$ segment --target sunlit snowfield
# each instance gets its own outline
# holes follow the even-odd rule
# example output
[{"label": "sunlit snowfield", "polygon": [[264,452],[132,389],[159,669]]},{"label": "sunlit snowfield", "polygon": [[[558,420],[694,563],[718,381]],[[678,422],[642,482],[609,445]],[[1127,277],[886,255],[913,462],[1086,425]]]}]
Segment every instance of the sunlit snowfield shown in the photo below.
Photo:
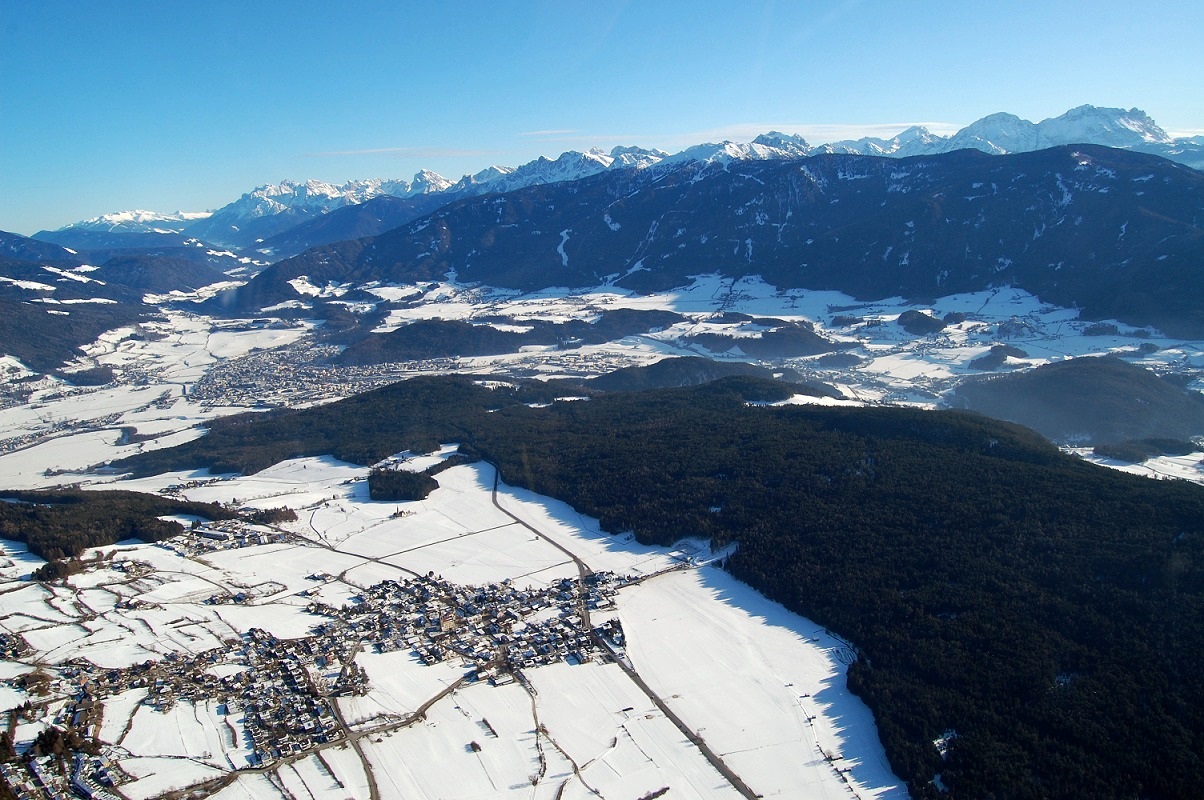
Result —
[{"label": "sunlit snowfield", "polygon": [[[286,462],[255,476],[223,480],[186,492],[189,499],[269,506],[296,505],[302,513],[289,527],[310,541],[232,549],[189,559],[165,546],[128,543],[102,550],[116,561],[146,561],[154,570],[135,580],[106,566],[74,576],[63,586],[43,587],[24,578],[37,561],[9,545],[0,590],[0,631],[20,633],[35,651],[21,664],[5,664],[5,677],[82,658],[107,668],[122,668],[174,654],[202,654],[259,627],[284,640],[308,635],[316,618],[305,609],[314,597],[339,605],[378,581],[435,570],[452,583],[510,582],[535,587],[577,575],[573,561],[515,521],[516,516],[578,556],[593,570],[650,576],[692,559],[693,565],[620,590],[615,609],[594,616],[594,623],[617,614],[628,636],[630,662],[651,688],[748,784],[766,796],[848,796],[850,785],[864,798],[904,795],[888,768],[869,711],[844,688],[847,647],[815,625],[767,601],[712,565],[702,545],[687,540],[674,550],[641,546],[627,536],[610,536],[565,505],[503,486],[494,506],[492,466],[459,466],[438,475],[442,487],[395,518],[398,505],[366,499],[366,470],[322,457]],[[637,797],[667,786],[683,797],[740,797],[617,664],[543,665],[527,671],[531,688],[473,683],[433,705],[419,722],[358,740],[365,760],[336,746],[265,775],[250,772],[222,790],[221,797],[279,797],[278,782],[315,797],[366,797],[370,778],[381,797]],[[164,713],[142,704],[146,689],[131,689],[107,700],[99,737],[123,754],[118,763],[138,780],[120,787],[128,797],[147,798],[250,766],[238,719],[211,702],[180,702]],[[412,712],[465,673],[465,665],[450,661],[427,667],[411,652],[361,653],[356,662],[367,671],[370,690],[365,696],[338,698],[340,711],[354,730],[367,730]],[[55,713],[53,702],[48,717],[19,724],[15,740],[28,743]],[[243,605],[207,605],[206,597],[243,591],[254,599]],[[11,708],[29,698],[7,686],[0,698]],[[128,488],[153,489],[162,479],[125,482]],[[314,571],[327,575],[315,594]],[[479,753],[466,748],[468,741],[481,741]],[[497,735],[482,735],[482,719]]]},{"label": "sunlit snowfield", "polygon": [[[187,499],[298,511],[291,541],[188,556],[169,547],[130,543],[101,549],[115,558],[51,588],[27,580],[40,561],[7,542],[0,562],[0,633],[20,634],[34,651],[19,662],[0,662],[0,708],[15,708],[30,699],[11,679],[41,669],[54,680],[51,698],[69,689],[60,667],[78,658],[111,669],[211,652],[259,627],[284,640],[309,636],[317,618],[306,609],[315,600],[338,608],[378,582],[432,572],[455,584],[541,587],[578,574],[565,549],[594,570],[654,578],[619,589],[613,608],[594,614],[594,623],[617,616],[627,636],[626,657],[650,689],[753,790],[764,797],[903,797],[906,792],[889,770],[869,712],[844,686],[849,647],[813,624],[769,602],[707,562],[715,555],[686,536],[676,549],[645,547],[554,501],[500,485],[495,506],[491,466],[457,466],[437,476],[441,487],[419,504],[377,503],[367,499],[366,468],[321,457],[284,462],[251,477],[178,473],[131,481],[87,469],[144,449],[170,446],[202,435],[205,420],[245,408],[197,403],[190,390],[212,367],[302,340],[308,326],[250,330],[176,312],[158,340],[112,332],[93,345],[81,363],[111,365],[139,380],[95,389],[73,389],[43,378],[25,403],[0,410],[0,487],[27,488],[73,483],[156,492],[184,484]],[[97,736],[113,748],[130,780],[119,788],[135,800],[225,777],[221,798],[639,798],[669,786],[673,797],[740,797],[739,793],[621,667],[602,658],[526,669],[529,684],[458,683],[468,667],[453,659],[427,667],[413,651],[362,652],[354,660],[368,675],[368,693],[336,700],[356,739],[254,772],[240,716],[212,701],[180,701],[164,712],[144,703],[146,687],[106,698]],[[688,332],[751,333],[755,324],[715,322],[715,310],[815,323],[822,332],[855,345],[863,364],[838,373],[797,358],[790,365],[841,388],[846,403],[939,405],[941,394],[999,339],[999,323],[1020,321],[1011,343],[1030,356],[1008,361],[1013,366],[1114,351],[1166,369],[1204,367],[1202,343],[1132,335],[1084,336],[1075,311],[1051,307],[1016,289],[945,297],[924,308],[938,316],[957,310],[968,318],[929,338],[909,335],[894,322],[909,307],[896,299],[864,304],[832,292],[780,292],[760,282],[701,278],[688,288],[647,298],[615,293],[521,295],[455,286],[378,288],[381,299],[422,296],[423,302],[391,313],[389,327],[419,318],[587,319],[602,310],[627,307],[671,309],[690,318],[673,329],[567,353],[537,348],[507,356],[463,360],[458,369],[482,374],[520,368],[550,377],[693,352],[672,341]],[[1200,454],[1124,467],[1139,472],[1201,480]],[[27,745],[67,701],[53,700],[46,716],[18,722],[14,739]],[[135,578],[110,566],[126,560],[150,565]],[[210,605],[208,597],[244,593],[247,603]],[[453,451],[451,446],[410,466],[420,470]],[[454,686],[418,719],[409,719],[422,705]],[[840,315],[860,317],[862,324],[836,325]],[[1136,353],[1143,341],[1158,346],[1155,352]],[[130,427],[142,442],[122,444]]]}]

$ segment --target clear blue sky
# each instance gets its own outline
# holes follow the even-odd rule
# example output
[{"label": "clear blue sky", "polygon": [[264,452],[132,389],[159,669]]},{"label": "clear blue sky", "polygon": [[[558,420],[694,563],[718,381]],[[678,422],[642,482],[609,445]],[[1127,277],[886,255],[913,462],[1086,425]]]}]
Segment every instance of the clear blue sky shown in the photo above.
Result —
[{"label": "clear blue sky", "polygon": [[426,167],[454,179],[492,164],[514,165],[571,149],[632,144],[674,151],[704,141],[747,140],[761,130],[780,129],[819,142],[867,133],[890,135],[917,121],[948,131],[1000,110],[1038,121],[1082,104],[1142,108],[1170,133],[1204,130],[1204,2],[1095,2],[938,0],[680,1],[609,2],[461,0],[444,3],[277,0],[182,2],[0,0],[0,229],[27,234],[108,212],[137,208],[166,211],[217,208],[256,186],[285,179],[408,178]]}]

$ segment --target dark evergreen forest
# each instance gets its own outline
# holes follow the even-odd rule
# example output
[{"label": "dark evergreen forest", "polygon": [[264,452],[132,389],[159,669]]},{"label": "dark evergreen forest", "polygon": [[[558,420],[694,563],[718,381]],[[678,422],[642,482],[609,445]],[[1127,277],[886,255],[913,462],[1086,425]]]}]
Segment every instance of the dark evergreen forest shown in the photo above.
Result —
[{"label": "dark evergreen forest", "polygon": [[25,491],[0,491],[0,538],[23,542],[32,553],[49,561],[78,557],[84,549],[112,544],[125,539],[138,539],[148,542],[159,541],[184,531],[180,523],[158,519],[168,515],[190,515],[212,520],[236,518],[238,513],[214,504],[180,501],[149,494],[124,491],[89,491],[75,490]]},{"label": "dark evergreen forest", "polygon": [[[327,454],[367,464],[406,449],[429,450],[437,442],[460,442],[463,453],[496,463],[504,481],[567,501],[612,531],[633,530],[643,542],[667,543],[689,534],[740,546],[725,566],[741,580],[853,642],[861,655],[849,672],[849,685],[873,709],[890,762],[916,797],[995,798],[1190,798],[1204,786],[1204,684],[1196,677],[1204,646],[1204,489],[1190,483],[1144,479],[1100,468],[1065,455],[1028,429],[964,412],[764,405],[791,392],[784,384],[748,377],[730,377],[699,387],[601,395],[585,401],[530,407],[554,391],[545,385],[489,389],[460,377],[415,379],[319,408],[217,419],[206,437],[172,449],[145,453],[116,466],[142,474],[196,467],[251,473],[290,456]],[[957,732],[942,760],[932,741],[950,729]],[[931,780],[938,774],[950,793],[941,796]]]}]

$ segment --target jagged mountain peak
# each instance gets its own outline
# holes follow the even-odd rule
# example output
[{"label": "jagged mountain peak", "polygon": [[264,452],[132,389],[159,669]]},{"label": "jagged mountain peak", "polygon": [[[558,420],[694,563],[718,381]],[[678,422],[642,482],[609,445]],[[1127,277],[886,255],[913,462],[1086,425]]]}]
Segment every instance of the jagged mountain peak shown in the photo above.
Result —
[{"label": "jagged mountain peak", "polygon": [[578,161],[585,162],[592,161],[601,164],[605,166],[609,166],[612,160],[608,154],[603,150],[599,148],[592,148],[586,152],[572,151],[567,151],[560,157],[554,160],[558,162],[567,158],[568,161]]},{"label": "jagged mountain peak", "polygon": [[514,172],[514,167],[492,165],[470,175],[465,175],[451,187],[451,191],[456,192],[466,189],[472,186],[489,183],[502,178]]},{"label": "jagged mountain peak", "polygon": [[[414,178],[409,187],[409,193],[414,194],[445,191],[454,185],[454,182],[432,171],[424,169],[415,174]],[[386,194],[392,194],[392,192],[382,192]]]},{"label": "jagged mountain peak", "polygon": [[923,126],[910,126],[895,136],[890,141],[897,143],[901,148],[911,145],[920,145],[925,146],[933,144],[942,138]]},{"label": "jagged mountain peak", "polygon": [[1171,137],[1140,109],[1103,108],[1090,105],[1082,105],[1054,118],[1044,120],[1036,126],[1050,145],[1089,142],[1121,147],[1152,143],[1166,144],[1172,141]]},{"label": "jagged mountain peak", "polygon": [[[1096,144],[1157,154],[1197,169],[1204,168],[1204,137],[1172,139],[1143,110],[1082,105],[1036,124],[1008,112],[991,113],[949,137],[938,136],[922,126],[911,126],[889,139],[870,137],[812,146],[800,135],[771,130],[746,143],[727,141],[694,145],[672,156],[660,150],[630,146],[614,147],[609,153],[597,148],[583,152],[570,150],[554,158],[542,156],[517,168],[492,166],[454,182],[425,169],[411,181],[378,179],[351,181],[337,185],[318,180],[286,181],[260,186],[204,219],[186,215],[174,225],[165,224],[174,216],[138,211],[107,215],[66,227],[115,224],[118,217],[129,217],[121,231],[155,233],[185,231],[189,235],[228,246],[244,247],[343,208],[380,197],[433,199],[442,193],[448,201],[483,192],[507,192],[533,185],[581,179],[611,169],[644,169],[661,163],[668,167],[695,162],[723,166],[739,161],[799,158],[818,153],[903,157],[935,154],[969,148],[993,154],[1026,152],[1064,144]],[[132,228],[142,216],[147,228]],[[304,235],[290,247],[306,246]],[[151,220],[152,214],[165,221],[163,225]]]},{"label": "jagged mountain peak", "polygon": [[771,133],[760,136],[748,143],[739,143],[728,140],[716,143],[706,143],[685,149],[679,153],[663,159],[661,163],[674,164],[697,162],[708,164],[727,164],[734,161],[750,160],[755,161],[803,157],[812,153],[812,148],[800,137]]},{"label": "jagged mountain peak", "polygon": [[803,155],[809,154],[813,149],[803,137],[797,134],[787,134],[777,131],[772,131],[762,134],[753,139],[753,144],[776,148],[788,152],[796,151]]},{"label": "jagged mountain peak", "polygon": [[633,146],[615,146],[609,154],[612,160],[611,168],[631,167],[640,168],[651,166],[666,158],[669,154],[659,149],[649,149]]},{"label": "jagged mountain peak", "polygon": [[1089,143],[1119,148],[1128,148],[1170,144],[1174,141],[1145,112],[1138,109],[1111,108],[1082,105],[1063,114],[1034,124],[1013,114],[1000,112],[989,115],[960,130],[941,145],[943,151],[971,147],[995,154],[1029,151],[1067,144]]},{"label": "jagged mountain peak", "polygon": [[610,151],[610,156],[617,159],[622,156],[628,155],[643,156],[653,156],[661,158],[668,156],[667,152],[657,149],[648,149],[637,146],[616,146]]},{"label": "jagged mountain peak", "polygon": [[907,128],[893,138],[897,141],[904,142],[918,140],[930,140],[937,137],[929,131],[927,127],[914,125]]},{"label": "jagged mountain peak", "polygon": [[569,150],[552,160],[542,156],[535,160],[519,167],[508,174],[493,180],[488,188],[492,191],[507,191],[528,186],[580,179],[604,171],[611,166],[614,158],[599,150],[584,152]]},{"label": "jagged mountain peak", "polygon": [[940,149],[946,152],[959,149],[972,148],[992,154],[1003,154],[1021,151],[1029,151],[1037,149],[1038,133],[1034,124],[1013,114],[1005,112],[998,112],[986,116],[959,131],[941,144]]}]

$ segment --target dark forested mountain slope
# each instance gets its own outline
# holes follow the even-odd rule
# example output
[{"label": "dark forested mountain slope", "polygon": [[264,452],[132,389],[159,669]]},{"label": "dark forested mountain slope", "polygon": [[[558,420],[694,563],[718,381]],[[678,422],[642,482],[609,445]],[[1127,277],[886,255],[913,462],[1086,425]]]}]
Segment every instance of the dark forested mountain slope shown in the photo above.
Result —
[{"label": "dark forested mountain slope", "polygon": [[14,356],[32,370],[50,373],[81,354],[78,348],[82,345],[94,341],[104,332],[148,318],[151,314],[148,307],[123,303],[117,304],[82,304],[69,306],[70,311],[61,311],[57,306],[12,299],[0,291],[0,352]]},{"label": "dark forested mountain slope", "polygon": [[101,333],[149,317],[158,311],[142,304],[140,291],[118,284],[110,284],[91,277],[93,270],[81,271],[71,262],[38,262],[0,258],[0,353],[15,356],[34,371],[50,372],[79,355],[79,346],[95,341]]},{"label": "dark forested mountain slope", "polygon": [[[689,534],[740,544],[727,568],[760,591],[852,640],[862,653],[848,680],[874,711],[891,764],[916,796],[940,797],[931,780],[939,773],[952,798],[1196,797],[1204,779],[1204,685],[1195,676],[1204,648],[1204,488],[1180,482],[1153,481],[1099,468],[1064,455],[1031,431],[974,414],[909,410],[749,406],[791,393],[783,384],[739,376],[688,389],[594,396],[593,400],[531,408],[529,401],[550,398],[551,386],[490,390],[463,378],[417,379],[314,409],[216,420],[208,436],[176,448],[143,454],[121,465],[145,472],[203,466],[254,471],[289,456],[329,453],[366,464],[409,447],[453,440],[499,464],[505,480],[566,501],[614,531],[634,530],[643,542],[669,542]],[[932,740],[956,730],[945,761]]]},{"label": "dark forested mountain slope", "polygon": [[593,321],[575,320],[559,323],[532,320],[525,325],[526,331],[514,331],[511,319],[509,328],[499,328],[484,322],[476,324],[460,320],[422,320],[407,324],[389,333],[361,338],[346,348],[336,359],[341,364],[358,365],[433,358],[488,355],[517,352],[525,346],[598,344],[671,326],[684,318],[670,311],[615,309],[603,312]]},{"label": "dark forested mountain slope", "polygon": [[962,383],[954,398],[987,415],[1024,424],[1057,441],[1097,444],[1152,438],[1187,439],[1204,434],[1204,398],[1197,392],[1187,391],[1141,367],[1113,357],[1077,358],[1043,365],[1032,370]]},{"label": "dark forested mountain slope", "polygon": [[698,356],[665,358],[648,365],[625,367],[586,381],[568,381],[586,388],[610,392],[617,391],[639,391],[653,389],[693,386],[713,381],[720,378],[737,375],[748,375],[771,379],[775,376],[768,368],[742,362],[730,361],[720,361]]},{"label": "dark forested mountain slope", "polygon": [[95,273],[95,278],[148,292],[167,293],[175,290],[188,291],[229,279],[222,272],[207,264],[180,257],[131,252],[114,257],[104,262]]},{"label": "dark forested mountain slope", "polygon": [[407,197],[380,196],[361,203],[334,210],[265,239],[256,248],[271,252],[275,258],[295,255],[316,246],[352,239],[375,236],[413,221],[456,199],[456,193],[443,193],[420,194]]},{"label": "dark forested mountain slope", "polygon": [[36,240],[60,245],[78,251],[91,251],[121,249],[138,249],[175,248],[187,246],[188,241],[196,241],[194,237],[178,232],[114,232],[69,228],[55,231],[40,231],[34,235]]},{"label": "dark forested mountain slope", "polygon": [[49,372],[80,355],[78,348],[95,340],[106,331],[158,315],[158,309],[143,302],[146,293],[162,293],[196,288],[227,279],[226,275],[195,254],[200,248],[172,248],[172,255],[147,251],[124,251],[103,260],[90,258],[100,253],[87,254],[90,262],[86,265],[82,257],[53,244],[0,234],[0,354],[14,355],[34,371]]},{"label": "dark forested mountain slope", "polygon": [[75,264],[82,263],[66,248],[56,244],[41,241],[10,232],[0,231],[0,258],[17,260],[40,261],[50,261],[57,260],[71,262]]},{"label": "dark forested mountain slope", "polygon": [[314,283],[414,282],[454,275],[462,281],[525,289],[593,286],[608,281],[633,290],[660,290],[687,283],[690,275],[713,272],[731,276],[758,275],[777,286],[841,290],[861,298],[930,297],[1000,285],[1017,285],[1051,302],[1082,307],[1086,315],[1160,326],[1178,335],[1204,335],[1204,317],[1197,291],[1204,247],[1204,174],[1154,156],[1082,144],[1000,157],[969,151],[900,159],[830,154],[801,159],[713,164],[658,165],[649,171],[618,170],[574,181],[463,200],[381,236],[329,245],[277,264],[222,302],[246,310],[299,297],[287,282],[305,274]]}]

